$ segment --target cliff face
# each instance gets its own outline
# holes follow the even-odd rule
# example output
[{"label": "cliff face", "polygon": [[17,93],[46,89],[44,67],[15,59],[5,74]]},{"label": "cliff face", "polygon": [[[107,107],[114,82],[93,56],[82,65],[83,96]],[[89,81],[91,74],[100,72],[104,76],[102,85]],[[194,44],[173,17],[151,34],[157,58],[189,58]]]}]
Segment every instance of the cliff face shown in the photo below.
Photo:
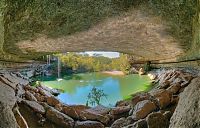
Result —
[{"label": "cliff face", "polygon": [[4,10],[5,6],[4,8],[5,2],[6,1],[2,0],[0,2],[0,51],[2,54],[3,50],[4,36],[4,19],[3,21],[4,17]]},{"label": "cliff face", "polygon": [[200,83],[200,78],[198,77],[191,82],[191,83],[184,91],[181,95],[179,101],[178,106],[177,106],[175,111],[170,121],[170,128],[199,128],[200,126],[200,114],[199,116],[200,108],[200,99],[199,94],[200,90],[200,86],[199,81]]},{"label": "cliff face", "polygon": [[196,13],[192,21],[193,28],[191,29],[193,30],[192,33],[192,43],[191,48],[187,53],[185,58],[183,57],[185,59],[198,59],[200,58],[199,54],[200,56],[199,52],[200,54],[200,1],[198,0],[197,3]]},{"label": "cliff face", "polygon": [[191,0],[185,1],[179,0],[175,1],[171,0],[167,1],[157,0],[147,0],[143,1],[139,0],[111,0],[109,1],[105,0],[101,1],[85,0],[76,1],[66,0],[55,0],[51,1],[45,0],[6,0],[3,4],[7,6],[3,11],[4,20],[3,18],[4,35],[2,34],[4,38],[3,47],[3,51],[8,55],[31,59],[41,55],[42,53],[51,52],[83,51],[90,50],[118,51],[133,54],[137,60],[147,61],[148,60],[171,60],[175,61],[186,53],[187,53],[189,59],[189,52],[194,46],[196,49],[199,41],[195,39],[199,38],[199,17],[198,19],[199,13],[197,8],[198,0]]}]

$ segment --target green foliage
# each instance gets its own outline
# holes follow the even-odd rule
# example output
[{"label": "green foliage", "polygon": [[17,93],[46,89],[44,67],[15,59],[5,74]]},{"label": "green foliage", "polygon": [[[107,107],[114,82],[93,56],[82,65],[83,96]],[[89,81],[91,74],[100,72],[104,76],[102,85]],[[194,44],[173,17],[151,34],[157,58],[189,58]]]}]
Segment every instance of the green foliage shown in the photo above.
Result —
[{"label": "green foliage", "polygon": [[129,73],[131,66],[129,62],[126,54],[120,54],[120,57],[116,59],[113,59],[112,64],[112,66],[111,66],[114,70],[118,70],[122,71],[126,74],[130,74]]},{"label": "green foliage", "polygon": [[122,71],[126,74],[128,73],[131,66],[130,65],[128,61],[127,56],[126,54],[120,54],[120,57],[118,58],[109,58],[101,56],[90,56],[86,54],[79,54],[71,52],[70,53],[64,54],[60,54],[56,55],[59,56],[64,67],[66,67],[70,68],[75,71],[81,72],[88,71],[97,72],[101,71],[118,70]]},{"label": "green foliage", "polygon": [[95,87],[93,87],[90,93],[89,93],[87,97],[88,99],[86,104],[88,107],[88,103],[89,104],[93,105],[91,106],[100,105],[101,100],[104,96],[105,99],[107,96],[103,91],[104,90],[98,89]]}]

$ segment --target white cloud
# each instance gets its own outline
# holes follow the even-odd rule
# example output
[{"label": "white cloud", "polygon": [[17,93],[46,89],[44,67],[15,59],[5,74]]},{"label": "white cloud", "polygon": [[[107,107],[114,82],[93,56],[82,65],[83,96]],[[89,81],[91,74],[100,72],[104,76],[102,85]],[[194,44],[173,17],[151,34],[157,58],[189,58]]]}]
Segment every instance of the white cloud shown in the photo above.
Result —
[{"label": "white cloud", "polygon": [[119,57],[119,53],[117,52],[111,52],[97,51],[99,52],[95,51],[86,51],[85,53],[89,54],[91,56],[94,54],[99,54],[105,57],[114,58],[115,58]]}]

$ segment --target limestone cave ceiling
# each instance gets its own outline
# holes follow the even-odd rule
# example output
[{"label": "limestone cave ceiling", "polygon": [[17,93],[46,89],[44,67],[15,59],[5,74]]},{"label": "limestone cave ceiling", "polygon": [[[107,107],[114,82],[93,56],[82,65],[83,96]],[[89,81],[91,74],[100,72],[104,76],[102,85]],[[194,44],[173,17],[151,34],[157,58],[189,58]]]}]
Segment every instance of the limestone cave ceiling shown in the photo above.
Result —
[{"label": "limestone cave ceiling", "polygon": [[136,60],[175,60],[186,52],[191,46],[193,39],[193,22],[198,11],[197,6],[200,2],[197,0],[171,0],[167,1],[159,0],[103,0],[99,1],[91,0],[21,0],[2,0],[0,3],[0,25],[1,41],[0,39],[2,57],[19,58],[27,58],[31,59],[47,53],[75,51],[115,51],[133,54]]}]

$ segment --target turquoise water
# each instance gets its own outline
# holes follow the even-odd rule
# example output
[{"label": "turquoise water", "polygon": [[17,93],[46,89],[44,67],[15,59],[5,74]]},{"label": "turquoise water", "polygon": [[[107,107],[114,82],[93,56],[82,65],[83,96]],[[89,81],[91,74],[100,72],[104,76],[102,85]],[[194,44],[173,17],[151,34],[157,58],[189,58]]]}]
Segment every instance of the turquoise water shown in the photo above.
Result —
[{"label": "turquoise water", "polygon": [[73,105],[77,104],[81,104],[85,105],[87,101],[87,97],[91,90],[94,86],[98,89],[100,89],[104,91],[104,93],[108,96],[102,98],[100,103],[103,105],[108,106],[113,106],[117,103],[116,102],[120,100],[129,98],[131,94],[133,94],[139,91],[142,91],[147,90],[151,87],[150,82],[151,84],[151,80],[147,77],[149,76],[142,76],[135,74],[123,76],[114,76],[101,73],[81,73],[83,74],[65,75],[63,76],[61,81],[58,81],[55,76],[54,78],[53,76],[49,77],[41,77],[37,80],[43,81],[41,83],[46,86],[63,90],[64,92],[59,95],[58,94],[58,99],[67,104]]}]

